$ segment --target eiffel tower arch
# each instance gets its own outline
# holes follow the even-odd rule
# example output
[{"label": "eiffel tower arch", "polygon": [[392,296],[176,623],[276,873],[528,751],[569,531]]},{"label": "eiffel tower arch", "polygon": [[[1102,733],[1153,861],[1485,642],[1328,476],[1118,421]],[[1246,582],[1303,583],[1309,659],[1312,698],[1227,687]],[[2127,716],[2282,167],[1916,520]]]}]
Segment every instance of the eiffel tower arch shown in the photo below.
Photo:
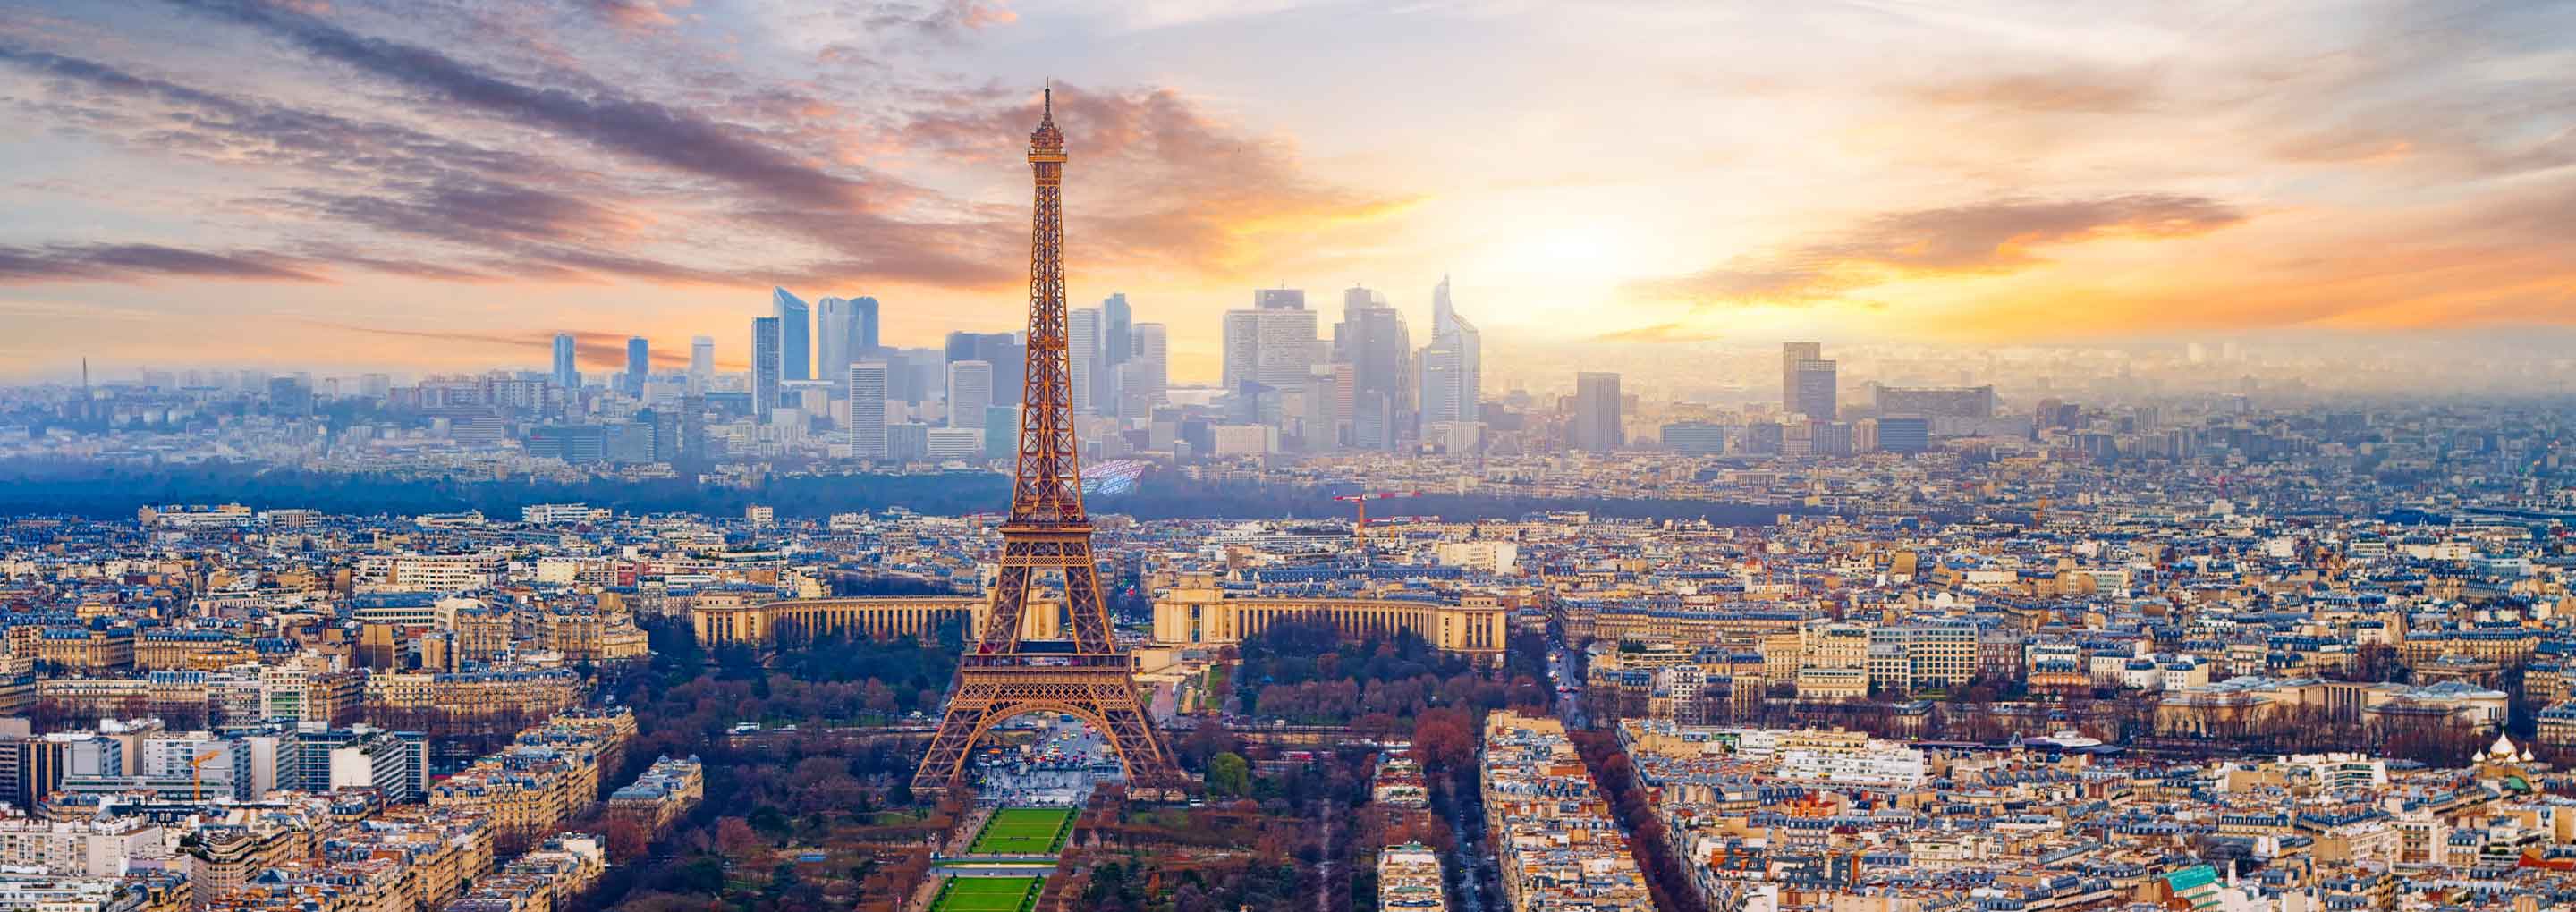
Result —
[{"label": "eiffel tower arch", "polygon": [[[996,723],[1027,713],[1072,714],[1104,734],[1122,764],[1132,793],[1141,797],[1178,792],[1181,776],[1137,696],[1130,661],[1112,634],[1092,552],[1092,528],[1082,501],[1072,401],[1062,242],[1061,178],[1066,157],[1063,133],[1052,122],[1051,89],[1027,151],[1034,177],[1030,298],[1023,405],[1010,512],[1002,528],[1003,548],[991,611],[964,656],[943,721],[913,779],[914,791],[946,794],[962,788],[971,749]],[[1057,643],[1022,642],[1022,616],[1035,600],[1030,589],[1051,578],[1060,581],[1071,640]]]}]

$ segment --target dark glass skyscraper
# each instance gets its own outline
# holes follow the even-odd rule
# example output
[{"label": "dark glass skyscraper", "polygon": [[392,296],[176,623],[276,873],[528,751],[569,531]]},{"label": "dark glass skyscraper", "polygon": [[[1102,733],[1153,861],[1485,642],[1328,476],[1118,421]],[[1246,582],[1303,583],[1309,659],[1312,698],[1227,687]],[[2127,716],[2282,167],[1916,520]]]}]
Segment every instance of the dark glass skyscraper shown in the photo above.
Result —
[{"label": "dark glass skyscraper", "polygon": [[1113,373],[1116,367],[1127,362],[1132,354],[1133,315],[1128,301],[1123,293],[1109,295],[1102,303],[1104,373]]},{"label": "dark glass skyscraper", "polygon": [[882,345],[880,337],[880,305],[876,298],[866,296],[850,299],[853,329],[853,350],[851,356],[854,361],[867,357]]},{"label": "dark glass skyscraper", "polygon": [[628,339],[626,347],[626,370],[624,380],[627,394],[640,399],[644,394],[650,366],[649,343],[647,339],[639,336]]},{"label": "dark glass skyscraper", "polygon": [[1798,399],[1797,376],[1798,364],[1821,359],[1821,344],[1813,342],[1783,342],[1782,357],[1782,409],[1784,413],[1796,413],[1801,409]]},{"label": "dark glass skyscraper", "polygon": [[1355,433],[1354,445],[1365,449],[1390,449],[1399,445],[1398,432],[1411,432],[1414,398],[1412,394],[1409,333],[1400,312],[1387,305],[1377,293],[1363,287],[1346,289],[1344,320],[1335,326],[1335,358],[1353,366],[1355,393],[1380,395],[1385,407],[1374,433]]},{"label": "dark glass skyscraper", "polygon": [[759,418],[766,420],[779,400],[782,388],[781,321],[775,317],[763,317],[754,319],[752,364],[753,370],[753,411]]},{"label": "dark glass skyscraper", "polygon": [[1590,452],[1610,452],[1624,445],[1623,407],[1619,373],[1584,372],[1577,374],[1570,439],[1573,448]]},{"label": "dark glass skyscraper", "polygon": [[1818,421],[1834,421],[1838,414],[1837,363],[1829,360],[1805,360],[1793,366],[1794,396],[1789,410]]}]

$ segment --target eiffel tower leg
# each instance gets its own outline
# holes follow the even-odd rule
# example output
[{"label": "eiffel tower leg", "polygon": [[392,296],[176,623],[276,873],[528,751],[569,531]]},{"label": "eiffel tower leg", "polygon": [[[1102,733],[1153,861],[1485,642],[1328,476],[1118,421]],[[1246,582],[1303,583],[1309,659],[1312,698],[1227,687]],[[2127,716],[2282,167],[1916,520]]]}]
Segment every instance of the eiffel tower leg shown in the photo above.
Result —
[{"label": "eiffel tower leg", "polygon": [[975,692],[986,689],[960,686],[958,695],[951,700],[942,722],[913,778],[912,788],[915,793],[945,795],[964,785],[964,767],[978,731],[984,726],[987,714],[996,708],[988,696]]},{"label": "eiffel tower leg", "polygon": [[1149,717],[1136,698],[1133,686],[1122,684],[1100,686],[1094,710],[1105,724],[1114,749],[1123,762],[1130,789],[1141,794],[1180,787],[1181,776],[1172,758],[1165,753],[1151,726]]}]

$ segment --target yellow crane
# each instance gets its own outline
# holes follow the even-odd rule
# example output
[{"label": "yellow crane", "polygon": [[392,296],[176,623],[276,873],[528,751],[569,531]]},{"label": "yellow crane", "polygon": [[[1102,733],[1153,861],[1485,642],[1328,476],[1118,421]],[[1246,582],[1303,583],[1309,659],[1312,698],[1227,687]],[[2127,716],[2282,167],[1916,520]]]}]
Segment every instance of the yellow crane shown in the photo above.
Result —
[{"label": "yellow crane", "polygon": [[225,749],[211,749],[192,758],[189,763],[192,776],[192,802],[202,802],[202,769],[203,765],[228,753]]}]

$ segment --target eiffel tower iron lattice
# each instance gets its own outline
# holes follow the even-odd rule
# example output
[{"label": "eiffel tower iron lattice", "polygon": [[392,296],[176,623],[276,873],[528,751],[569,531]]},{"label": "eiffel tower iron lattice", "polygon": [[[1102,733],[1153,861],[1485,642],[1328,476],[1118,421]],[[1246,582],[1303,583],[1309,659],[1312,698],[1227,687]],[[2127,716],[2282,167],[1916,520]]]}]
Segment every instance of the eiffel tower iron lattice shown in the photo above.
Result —
[{"label": "eiffel tower iron lattice", "polygon": [[[991,612],[964,656],[943,721],[913,779],[913,789],[945,793],[962,787],[970,751],[992,726],[1020,714],[1043,712],[1076,716],[1104,734],[1123,765],[1132,793],[1172,792],[1181,784],[1180,774],[1137,697],[1130,662],[1112,635],[1092,553],[1092,528],[1083,504],[1073,413],[1063,266],[1061,181],[1066,155],[1063,135],[1053,122],[1050,87],[1028,149],[1035,184],[1024,396],[1011,509],[1002,528],[1003,550]],[[1071,651],[1031,650],[1021,642],[1022,616],[1032,602],[1031,587],[1048,573],[1061,577]]]}]

